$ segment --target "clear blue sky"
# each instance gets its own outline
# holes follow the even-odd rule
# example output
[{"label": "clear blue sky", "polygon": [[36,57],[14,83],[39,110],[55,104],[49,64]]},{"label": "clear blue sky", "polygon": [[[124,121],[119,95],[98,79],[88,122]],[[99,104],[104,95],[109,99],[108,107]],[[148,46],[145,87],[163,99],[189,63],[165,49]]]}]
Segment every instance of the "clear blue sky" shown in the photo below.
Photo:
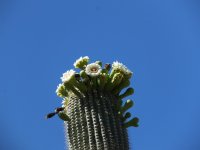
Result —
[{"label": "clear blue sky", "polygon": [[132,85],[135,89],[135,94],[131,97],[135,102],[135,106],[131,112],[140,118],[140,127],[129,129],[131,150],[199,150],[200,128],[200,94],[199,90],[200,84],[200,3],[198,0],[169,0],[165,1],[151,0],[0,0],[0,7],[0,108],[0,150],[64,150],[65,148],[63,123],[56,117],[51,120],[44,120],[45,114],[51,111],[61,103],[61,99],[56,96],[55,91],[56,87],[60,81],[60,77],[64,71],[73,67],[73,62],[81,56],[88,55],[93,61],[100,60],[111,63],[115,60],[119,60],[125,64],[134,72],[134,76],[132,80]]}]

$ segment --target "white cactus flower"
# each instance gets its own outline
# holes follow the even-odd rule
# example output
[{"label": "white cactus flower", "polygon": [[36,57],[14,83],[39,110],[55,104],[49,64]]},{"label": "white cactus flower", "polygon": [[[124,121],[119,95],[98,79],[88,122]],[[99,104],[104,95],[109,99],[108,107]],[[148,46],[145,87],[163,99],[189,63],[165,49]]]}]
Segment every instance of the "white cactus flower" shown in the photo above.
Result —
[{"label": "white cactus flower", "polygon": [[113,61],[112,68],[114,71],[118,71],[124,74],[124,75],[128,75],[126,76],[131,77],[132,73],[126,66],[121,63],[120,63],[117,61],[115,61],[114,63]]},{"label": "white cactus flower", "polygon": [[89,61],[89,57],[87,56],[83,57],[81,57],[75,61],[74,66],[76,68],[82,68],[85,64],[86,66]]},{"label": "white cactus flower", "polygon": [[63,76],[61,78],[62,82],[67,82],[71,80],[74,76],[75,75],[75,71],[71,69],[71,70],[66,71],[68,72],[63,73]]},{"label": "white cactus flower", "polygon": [[86,74],[91,75],[89,76],[95,77],[99,75],[100,75],[101,71],[102,70],[100,65],[95,63],[92,63],[86,66],[86,71],[85,69]]}]

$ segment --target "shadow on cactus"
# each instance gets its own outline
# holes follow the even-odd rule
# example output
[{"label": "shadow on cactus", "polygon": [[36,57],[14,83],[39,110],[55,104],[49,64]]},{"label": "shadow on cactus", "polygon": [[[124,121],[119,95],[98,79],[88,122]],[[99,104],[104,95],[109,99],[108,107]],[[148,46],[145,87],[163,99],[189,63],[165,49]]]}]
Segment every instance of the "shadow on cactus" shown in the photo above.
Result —
[{"label": "shadow on cactus", "polygon": [[[46,118],[50,118],[57,114],[64,122],[66,130],[66,136],[69,150],[129,150],[129,144],[128,137],[127,128],[132,126],[134,127],[138,127],[139,118],[135,117],[131,119],[131,113],[127,111],[134,105],[133,101],[129,99],[125,100],[126,97],[131,95],[135,92],[133,88],[129,87],[130,83],[130,79],[132,76],[132,72],[124,65],[116,61],[112,65],[106,64],[102,68],[102,62],[98,61],[88,64],[89,60],[89,57],[81,57],[74,63],[74,67],[80,69],[80,72],[75,72],[74,70],[70,70],[64,73],[62,77],[61,76],[62,83],[58,85],[56,92],[59,97],[63,98],[62,107],[56,108],[55,112],[48,114]],[[122,90],[125,91],[122,94]]]}]

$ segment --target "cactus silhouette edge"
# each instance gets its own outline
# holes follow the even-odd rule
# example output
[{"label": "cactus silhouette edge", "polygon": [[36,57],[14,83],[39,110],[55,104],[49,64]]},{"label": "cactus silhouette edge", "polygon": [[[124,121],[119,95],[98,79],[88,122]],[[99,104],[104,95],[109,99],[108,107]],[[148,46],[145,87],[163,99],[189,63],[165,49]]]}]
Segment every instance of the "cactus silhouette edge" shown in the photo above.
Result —
[{"label": "cactus silhouette edge", "polygon": [[93,63],[89,63],[90,60],[88,56],[81,57],[74,62],[74,67],[81,70],[77,72],[72,69],[65,72],[61,78],[61,83],[57,87],[56,91],[57,95],[63,99],[61,108],[57,108],[54,113],[47,114],[48,119],[57,114],[60,119],[64,121],[66,132],[67,145],[69,150],[129,150],[129,142],[127,128],[130,127],[138,127],[139,120],[137,117],[131,118],[131,114],[128,110],[134,106],[134,103],[131,99],[125,100],[126,97],[131,95],[134,93],[134,89],[130,85],[130,80],[133,73],[124,65],[120,62],[116,61],[111,64],[103,64],[100,60]]}]

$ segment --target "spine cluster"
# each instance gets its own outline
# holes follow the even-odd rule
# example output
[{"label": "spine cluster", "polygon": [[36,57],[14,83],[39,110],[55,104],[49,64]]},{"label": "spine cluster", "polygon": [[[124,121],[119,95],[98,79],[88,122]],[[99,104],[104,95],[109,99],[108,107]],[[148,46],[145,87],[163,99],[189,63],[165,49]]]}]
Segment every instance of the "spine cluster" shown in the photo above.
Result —
[{"label": "spine cluster", "polygon": [[[59,84],[56,91],[57,95],[63,98],[63,111],[59,112],[58,115],[61,119],[65,121],[67,140],[68,138],[68,148],[71,150],[129,150],[129,146],[127,128],[132,126],[137,127],[139,119],[136,117],[129,119],[131,117],[131,113],[127,111],[134,105],[133,100],[124,100],[124,98],[133,94],[135,89],[129,87],[130,83],[130,79],[132,76],[132,72],[125,66],[123,64],[116,61],[112,65],[106,64],[102,68],[102,62],[98,61],[88,64],[90,58],[86,56],[78,59],[74,64],[75,68],[80,69],[80,72],[76,72],[73,70],[66,71],[61,78],[62,82],[63,83]],[[124,91],[122,94],[122,90]]]}]

